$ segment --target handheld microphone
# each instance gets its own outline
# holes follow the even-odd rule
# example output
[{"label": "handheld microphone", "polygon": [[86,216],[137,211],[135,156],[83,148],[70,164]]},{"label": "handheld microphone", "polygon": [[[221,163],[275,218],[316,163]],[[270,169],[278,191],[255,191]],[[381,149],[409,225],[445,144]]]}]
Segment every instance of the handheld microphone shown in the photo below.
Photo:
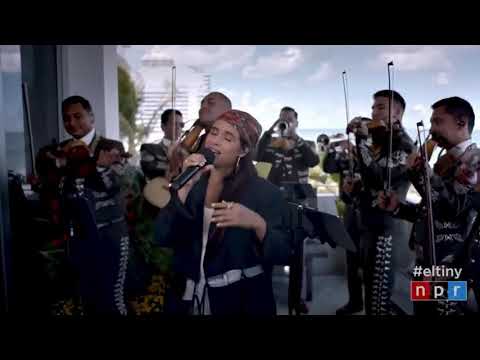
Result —
[{"label": "handheld microphone", "polygon": [[177,191],[181,188],[193,177],[204,167],[213,163],[215,159],[215,154],[209,149],[205,148],[198,153],[203,154],[207,162],[203,166],[199,166],[199,165],[187,167],[185,170],[174,179],[172,181],[169,185],[169,188]]}]

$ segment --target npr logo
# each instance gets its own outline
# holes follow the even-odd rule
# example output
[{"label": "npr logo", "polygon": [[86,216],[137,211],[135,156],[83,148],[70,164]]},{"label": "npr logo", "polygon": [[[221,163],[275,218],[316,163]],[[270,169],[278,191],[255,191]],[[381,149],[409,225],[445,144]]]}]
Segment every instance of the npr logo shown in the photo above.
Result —
[{"label": "npr logo", "polygon": [[467,301],[467,281],[411,281],[411,286],[410,293],[412,301],[437,301],[441,300],[458,301]]}]

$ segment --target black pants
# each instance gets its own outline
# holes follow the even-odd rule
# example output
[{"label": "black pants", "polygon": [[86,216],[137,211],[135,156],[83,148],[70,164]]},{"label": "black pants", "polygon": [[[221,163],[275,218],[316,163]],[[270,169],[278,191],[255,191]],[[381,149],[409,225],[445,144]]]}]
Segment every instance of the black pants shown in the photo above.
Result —
[{"label": "black pants", "polygon": [[347,250],[346,253],[347,277],[348,288],[349,296],[349,301],[350,303],[363,305],[363,282],[361,277],[359,273],[361,267],[361,258],[359,253],[352,252]]},{"label": "black pants", "polygon": [[127,228],[125,222],[118,222],[104,227],[98,230],[98,237],[93,238],[97,243],[92,243],[92,238],[81,238],[72,252],[76,272],[78,273],[79,287],[79,293],[86,315],[126,315],[126,308],[124,294],[125,279],[128,256],[128,244],[129,242]]},{"label": "black pants", "polygon": [[357,252],[346,251],[347,281],[348,285],[349,299],[350,303],[363,305],[363,280],[358,271],[362,268],[362,258],[360,246],[360,237],[362,232],[362,228],[360,222],[360,218],[357,210],[351,206],[347,206],[344,219],[344,223],[351,238],[357,248]]}]

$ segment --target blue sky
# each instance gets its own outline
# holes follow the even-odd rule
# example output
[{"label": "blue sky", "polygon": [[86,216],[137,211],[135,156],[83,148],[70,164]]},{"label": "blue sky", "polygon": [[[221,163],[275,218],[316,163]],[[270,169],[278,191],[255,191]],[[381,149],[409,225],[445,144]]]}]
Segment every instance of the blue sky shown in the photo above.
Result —
[{"label": "blue sky", "polygon": [[[480,129],[480,72],[478,68],[480,61],[480,46],[436,46],[422,45],[408,46],[396,45],[374,46],[355,45],[351,46],[295,45],[156,45],[154,50],[175,59],[175,63],[199,66],[212,75],[212,90],[220,90],[229,95],[235,108],[248,111],[267,128],[277,117],[281,107],[287,105],[295,108],[299,114],[299,128],[343,128],[346,123],[341,71],[347,70],[349,78],[350,106],[350,117],[361,115],[370,116],[371,96],[375,91],[388,87],[387,62],[394,61],[394,88],[403,95],[407,103],[407,109],[404,119],[405,126],[412,129],[419,120],[429,120],[431,104],[442,97],[459,96],[471,102],[478,117],[476,129]],[[120,50],[134,71],[139,68],[141,57],[154,49],[153,45],[134,45]]]}]

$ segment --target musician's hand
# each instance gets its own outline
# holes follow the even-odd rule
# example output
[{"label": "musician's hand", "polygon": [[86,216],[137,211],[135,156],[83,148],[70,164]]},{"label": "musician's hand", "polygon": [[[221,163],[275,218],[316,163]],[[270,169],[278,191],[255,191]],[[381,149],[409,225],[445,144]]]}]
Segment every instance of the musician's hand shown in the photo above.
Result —
[{"label": "musician's hand", "polygon": [[362,117],[356,117],[352,120],[351,120],[347,127],[347,133],[352,132],[360,136],[364,136],[364,137],[368,136],[368,129],[367,125],[365,121],[362,121]]},{"label": "musician's hand", "polygon": [[212,222],[216,223],[217,227],[223,228],[232,227],[237,227],[254,230],[259,240],[263,240],[266,233],[266,222],[260,215],[241,204],[232,202],[226,202],[222,201],[221,203],[213,203],[212,206],[214,210],[212,218]]},{"label": "musician's hand", "polygon": [[285,139],[283,143],[283,149],[286,151],[290,150],[294,148],[296,144],[296,140],[294,139]]},{"label": "musician's hand", "polygon": [[391,212],[395,211],[398,207],[400,203],[398,196],[395,192],[391,192],[387,194],[386,192],[382,191],[380,191],[377,199],[379,208],[386,211]]},{"label": "musician's hand", "polygon": [[350,176],[346,176],[348,177],[345,177],[342,185],[342,192],[349,194],[353,192],[354,187],[354,183],[352,178]]},{"label": "musician's hand", "polygon": [[107,167],[107,168],[111,167],[113,163],[120,162],[121,162],[121,158],[119,150],[115,148],[112,149],[108,151],[106,150],[100,150],[97,161],[97,166]]},{"label": "musician's hand", "polygon": [[285,138],[279,137],[277,138],[273,138],[270,145],[275,148],[277,148],[287,151],[292,148],[295,144],[296,143],[291,141],[293,140],[289,140]]},{"label": "musician's hand", "polygon": [[406,165],[407,169],[413,170],[416,171],[422,171],[423,161],[419,153],[417,152],[412,152],[408,157],[406,161]]}]

